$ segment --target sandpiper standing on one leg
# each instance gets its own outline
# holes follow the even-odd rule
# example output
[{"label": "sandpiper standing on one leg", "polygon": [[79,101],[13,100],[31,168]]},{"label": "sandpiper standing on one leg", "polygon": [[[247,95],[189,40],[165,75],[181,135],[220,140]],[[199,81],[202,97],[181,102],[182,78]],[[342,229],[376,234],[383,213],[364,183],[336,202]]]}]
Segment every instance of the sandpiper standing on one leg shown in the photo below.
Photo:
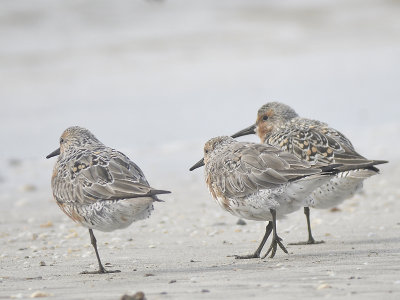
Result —
[{"label": "sandpiper standing on one leg", "polygon": [[170,193],[169,191],[153,189],[149,184],[140,168],[122,153],[106,146],[97,139],[89,130],[77,126],[73,126],[66,129],[61,135],[59,148],[51,153],[46,158],[59,155],[53,171],[51,183],[54,197],[59,206],[71,219],[89,229],[90,238],[98,261],[99,270],[95,272],[81,272],[85,274],[120,272],[119,270],[111,271],[105,270],[101,262],[97,248],[96,239],[93,233],[93,229],[107,232],[128,227],[132,222],[148,218],[153,208],[153,201],[160,201],[156,195]]},{"label": "sandpiper standing on one leg", "polygon": [[[257,134],[262,143],[276,146],[285,151],[293,154],[297,157],[308,162],[317,167],[333,163],[342,165],[342,171],[324,185],[316,189],[306,201],[304,207],[304,212],[306,216],[308,231],[308,241],[295,244],[312,244],[317,243],[312,236],[310,222],[309,207],[322,209],[334,207],[352,196],[361,189],[365,179],[380,172],[374,165],[388,162],[381,160],[368,160],[356,152],[351,142],[340,132],[330,127],[325,123],[300,117],[291,107],[279,102],[271,102],[262,106],[258,111],[256,123],[236,133],[232,137],[237,137],[250,134]],[[348,170],[358,165],[359,169]]]}]

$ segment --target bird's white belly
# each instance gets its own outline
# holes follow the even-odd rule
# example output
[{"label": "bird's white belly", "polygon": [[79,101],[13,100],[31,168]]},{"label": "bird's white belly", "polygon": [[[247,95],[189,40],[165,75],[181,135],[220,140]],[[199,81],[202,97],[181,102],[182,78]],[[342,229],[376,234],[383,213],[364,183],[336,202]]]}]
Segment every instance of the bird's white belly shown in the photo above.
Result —
[{"label": "bird's white belly", "polygon": [[343,201],[352,197],[361,189],[363,185],[363,181],[367,178],[377,173],[373,171],[369,170],[353,170],[355,171],[344,172],[340,173],[328,182],[316,189],[306,201],[307,202],[306,206],[319,209],[325,209],[334,207],[338,205],[343,202]]},{"label": "bird's white belly", "polygon": [[107,232],[128,227],[132,223],[149,217],[153,208],[153,199],[149,197],[143,198],[136,198],[120,200],[109,200],[99,201],[90,205],[85,205],[73,208],[77,214],[81,217],[79,220],[73,219],[82,225],[88,228]]},{"label": "bird's white belly", "polygon": [[[247,219],[261,221],[272,221],[271,209],[275,209],[276,213],[277,219],[282,219],[286,215],[295,211],[302,207],[302,202],[288,195],[285,187],[273,189],[261,190],[246,197],[233,199],[229,199],[229,211],[236,216]],[[222,199],[217,199],[221,206]]]},{"label": "bird's white belly", "polygon": [[318,174],[314,176],[309,176],[293,182],[288,183],[272,189],[264,189],[256,192],[245,197],[237,198],[228,198],[230,204],[226,205],[225,199],[217,198],[217,202],[225,209],[237,216],[247,219],[263,221],[272,221],[272,216],[270,210],[275,209],[277,219],[282,219],[286,215],[295,211],[304,206],[305,200],[315,189],[330,181],[335,176]]}]

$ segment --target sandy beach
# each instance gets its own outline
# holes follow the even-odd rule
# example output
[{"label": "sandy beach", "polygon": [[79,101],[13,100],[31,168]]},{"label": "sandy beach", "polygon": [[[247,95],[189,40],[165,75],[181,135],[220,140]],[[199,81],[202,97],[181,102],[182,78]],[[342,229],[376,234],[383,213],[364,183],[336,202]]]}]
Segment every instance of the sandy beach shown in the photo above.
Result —
[{"label": "sandy beach", "polygon": [[[392,1],[306,1],[301,5],[296,2],[264,1],[203,1],[98,1],[10,1],[0,3],[0,78],[1,82],[0,141],[0,299],[21,299],[41,296],[50,299],[116,299],[142,291],[148,299],[291,299],[300,297],[306,299],[400,299],[400,158],[398,154],[400,130],[399,111],[400,42],[399,3]],[[266,224],[247,220],[245,225],[237,225],[237,218],[222,210],[208,194],[201,169],[189,173],[188,168],[201,158],[204,142],[213,136],[231,134],[255,122],[257,108],[269,100],[278,100],[289,104],[302,116],[325,121],[349,137],[359,152],[369,158],[390,160],[389,164],[380,166],[381,174],[366,180],[363,191],[332,210],[311,210],[313,235],[324,244],[304,246],[287,245],[307,239],[306,222],[301,209],[278,222],[278,229],[290,255],[279,250],[273,259],[236,260],[232,255],[253,253],[263,235]],[[55,159],[46,160],[45,156],[57,148],[60,133],[71,124],[87,127],[104,143],[125,153],[142,168],[152,186],[173,191],[171,195],[165,195],[149,219],[135,223],[126,229],[109,233],[95,232],[102,261],[107,269],[120,269],[121,273],[98,275],[80,275],[83,270],[95,271],[97,263],[87,229],[77,225],[62,213],[52,198],[50,179]],[[255,137],[245,137],[240,140],[258,141]]]},{"label": "sandy beach", "polygon": [[[397,299],[400,293],[399,263],[400,241],[398,234],[400,226],[398,214],[400,192],[396,186],[400,170],[399,166],[387,165],[382,168],[382,175],[368,180],[365,185],[364,193],[347,201],[335,211],[312,210],[312,222],[315,238],[325,240],[324,244],[305,246],[288,246],[289,256],[280,251],[273,259],[236,260],[230,255],[250,253],[255,250],[264,231],[264,224],[250,221],[245,225],[236,225],[237,219],[220,209],[208,194],[200,176],[192,175],[173,189],[173,195],[164,197],[166,203],[157,203],[154,213],[150,219],[136,223],[127,229],[108,233],[96,232],[101,256],[108,269],[119,269],[122,273],[99,275],[79,275],[82,270],[96,270],[97,264],[87,230],[74,224],[64,216],[52,200],[48,189],[41,191],[29,186],[15,192],[19,196],[1,216],[1,298],[28,298],[38,291],[53,299],[118,299],[123,295],[143,291],[149,299],[219,299],[223,297],[237,299],[275,297],[289,299],[300,295],[313,299],[324,297],[375,299],[383,295],[387,299]],[[300,210],[277,224],[285,243],[306,240],[306,229],[303,214]],[[14,166],[14,173],[23,166]],[[8,201],[12,202],[13,196],[9,195]],[[163,182],[154,181],[157,186]]]}]

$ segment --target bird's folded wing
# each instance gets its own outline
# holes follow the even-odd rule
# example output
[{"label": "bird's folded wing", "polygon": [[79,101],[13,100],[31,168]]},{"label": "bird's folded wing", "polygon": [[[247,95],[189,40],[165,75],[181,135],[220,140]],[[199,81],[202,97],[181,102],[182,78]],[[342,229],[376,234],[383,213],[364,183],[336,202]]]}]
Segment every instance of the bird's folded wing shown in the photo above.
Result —
[{"label": "bird's folded wing", "polygon": [[291,180],[313,174],[320,173],[320,169],[313,168],[306,162],[301,161],[291,154],[283,152],[267,145],[257,144],[259,145],[252,144],[252,148],[244,146],[240,145],[233,151],[224,156],[224,160],[216,167],[220,170],[214,175],[218,186],[225,196],[230,197],[239,197],[252,194],[262,189],[267,189],[276,188],[286,183]]},{"label": "bird's folded wing", "polygon": [[131,161],[124,155],[118,152],[114,152],[103,161],[106,163],[98,164],[89,163],[90,158],[81,157],[81,161],[87,161],[87,167],[80,170],[75,174],[75,179],[71,182],[63,178],[58,178],[58,183],[56,183],[54,191],[55,197],[67,201],[76,201],[82,204],[87,204],[103,200],[118,200],[132,198],[153,196],[159,194],[170,193],[167,191],[157,190],[150,187],[142,172],[138,166]]},{"label": "bird's folded wing", "polygon": [[357,164],[367,160],[355,151],[351,143],[343,134],[336,130],[327,126],[326,124],[315,121],[314,124],[311,120],[307,125],[299,126],[291,126],[283,131],[275,133],[265,141],[279,147],[283,150],[292,153],[302,160],[306,160],[311,162],[317,166],[325,165],[330,163],[347,164]]}]

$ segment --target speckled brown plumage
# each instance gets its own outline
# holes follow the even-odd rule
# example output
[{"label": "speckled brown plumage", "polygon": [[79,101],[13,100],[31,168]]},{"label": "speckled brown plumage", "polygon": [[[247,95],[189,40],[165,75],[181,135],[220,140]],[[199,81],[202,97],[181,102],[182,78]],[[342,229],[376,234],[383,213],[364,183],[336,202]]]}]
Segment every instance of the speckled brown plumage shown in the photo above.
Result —
[{"label": "speckled brown plumage", "polygon": [[[262,248],[270,232],[274,232],[272,243],[266,255],[271,251],[271,257],[274,256],[278,245],[287,253],[276,232],[276,219],[282,218],[303,206],[304,200],[314,190],[321,185],[329,181],[334,175],[336,165],[325,166],[324,168],[312,167],[310,163],[300,160],[296,156],[269,145],[239,142],[229,137],[224,136],[211,139],[204,146],[205,177],[207,185],[213,197],[222,208],[239,217],[254,220],[271,222],[266,231],[266,235],[255,253],[241,258],[259,257]],[[201,161],[192,168],[202,166]]]},{"label": "speckled brown plumage", "polygon": [[[305,206],[306,207],[321,208],[328,208],[333,207],[339,204],[344,200],[353,196],[358,190],[362,188],[363,180],[373,175],[378,174],[379,170],[373,166],[387,161],[369,160],[357,153],[349,139],[345,137],[342,133],[330,127],[325,123],[315,120],[299,117],[297,113],[290,107],[282,103],[276,102],[271,102],[264,105],[258,110],[256,122],[255,124],[233,135],[234,138],[248,134],[257,134],[262,142],[271,145],[278,147],[282,150],[295,155],[297,157],[308,162],[314,166],[318,167],[333,163],[342,165],[340,168],[343,172],[337,174],[331,181],[315,190],[312,194]],[[309,237],[308,243],[315,243],[311,233],[308,208],[304,210],[307,218]]]},{"label": "speckled brown plumage", "polygon": [[92,230],[110,231],[127,227],[133,222],[148,217],[153,209],[153,202],[158,201],[157,194],[170,193],[167,191],[154,189],[150,187],[141,169],[124,154],[104,145],[87,129],[76,126],[65,129],[60,139],[60,147],[46,158],[59,155],[54,168],[51,182],[54,198],[61,209],[74,221],[88,228],[98,259],[100,274],[105,272],[98,255],[95,239]]}]

